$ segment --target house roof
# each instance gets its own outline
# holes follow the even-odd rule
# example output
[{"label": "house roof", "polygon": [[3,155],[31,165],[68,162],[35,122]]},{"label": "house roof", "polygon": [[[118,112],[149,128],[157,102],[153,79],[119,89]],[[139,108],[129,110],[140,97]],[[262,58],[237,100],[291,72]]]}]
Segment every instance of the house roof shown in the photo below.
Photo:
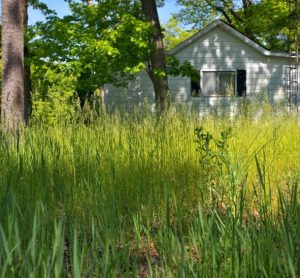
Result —
[{"label": "house roof", "polygon": [[233,35],[235,37],[247,44],[263,55],[270,57],[281,57],[288,58],[290,57],[289,53],[283,52],[276,52],[270,51],[260,45],[254,41],[238,31],[223,21],[219,19],[208,25],[207,25],[207,26],[189,38],[179,44],[170,50],[168,51],[168,55],[173,55],[177,53],[186,47],[210,32],[217,27],[219,27]]}]

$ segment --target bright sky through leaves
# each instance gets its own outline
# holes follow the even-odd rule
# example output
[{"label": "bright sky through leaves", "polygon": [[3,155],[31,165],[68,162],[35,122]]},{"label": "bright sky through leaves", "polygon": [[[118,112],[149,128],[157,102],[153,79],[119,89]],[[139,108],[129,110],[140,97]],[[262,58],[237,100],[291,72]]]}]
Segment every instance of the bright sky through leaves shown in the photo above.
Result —
[{"label": "bright sky through leaves", "polygon": [[[176,4],[176,0],[167,0],[165,1],[165,5],[163,8],[159,8],[159,13],[160,19],[162,23],[166,23],[171,16],[171,14],[176,12],[181,8],[177,5]],[[65,1],[61,0],[44,0],[43,2],[47,4],[49,8],[54,10],[57,12],[59,16],[63,16],[69,13],[70,9],[69,11],[68,5]],[[29,24],[34,24],[36,21],[40,21],[44,19],[44,16],[42,15],[40,11],[29,8]]]}]

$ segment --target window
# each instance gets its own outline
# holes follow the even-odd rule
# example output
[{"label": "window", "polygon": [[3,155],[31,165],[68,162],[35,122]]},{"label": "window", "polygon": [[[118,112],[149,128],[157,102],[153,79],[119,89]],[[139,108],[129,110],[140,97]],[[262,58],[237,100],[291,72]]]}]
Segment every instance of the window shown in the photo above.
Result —
[{"label": "window", "polygon": [[196,75],[198,76],[193,76],[191,79],[191,95],[194,97],[200,96],[200,74]]},{"label": "window", "polygon": [[202,93],[204,96],[217,95],[221,95],[226,96],[235,95],[235,88],[236,72],[234,71],[202,71]]},{"label": "window", "polygon": [[242,96],[246,96],[246,70],[240,69],[242,70],[237,70],[237,95],[241,97]]}]

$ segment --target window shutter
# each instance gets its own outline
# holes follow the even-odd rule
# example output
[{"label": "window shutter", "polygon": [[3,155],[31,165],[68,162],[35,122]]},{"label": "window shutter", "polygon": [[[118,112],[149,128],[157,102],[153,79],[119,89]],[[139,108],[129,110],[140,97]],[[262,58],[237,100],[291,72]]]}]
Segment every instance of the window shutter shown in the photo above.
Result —
[{"label": "window shutter", "polygon": [[237,70],[237,96],[246,96],[246,70]]},{"label": "window shutter", "polygon": [[200,72],[197,77],[195,77],[191,78],[191,95],[194,96],[199,96],[200,90]]}]

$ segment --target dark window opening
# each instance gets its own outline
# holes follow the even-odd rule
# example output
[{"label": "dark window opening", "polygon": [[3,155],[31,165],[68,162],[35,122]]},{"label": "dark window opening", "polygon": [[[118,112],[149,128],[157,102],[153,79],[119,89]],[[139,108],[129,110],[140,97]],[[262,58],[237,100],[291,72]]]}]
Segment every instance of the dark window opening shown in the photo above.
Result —
[{"label": "dark window opening", "polygon": [[246,70],[237,70],[237,94],[239,97],[244,96],[246,96]]},{"label": "dark window opening", "polygon": [[197,76],[195,76],[191,78],[191,95],[194,97],[200,96],[200,74]]}]

